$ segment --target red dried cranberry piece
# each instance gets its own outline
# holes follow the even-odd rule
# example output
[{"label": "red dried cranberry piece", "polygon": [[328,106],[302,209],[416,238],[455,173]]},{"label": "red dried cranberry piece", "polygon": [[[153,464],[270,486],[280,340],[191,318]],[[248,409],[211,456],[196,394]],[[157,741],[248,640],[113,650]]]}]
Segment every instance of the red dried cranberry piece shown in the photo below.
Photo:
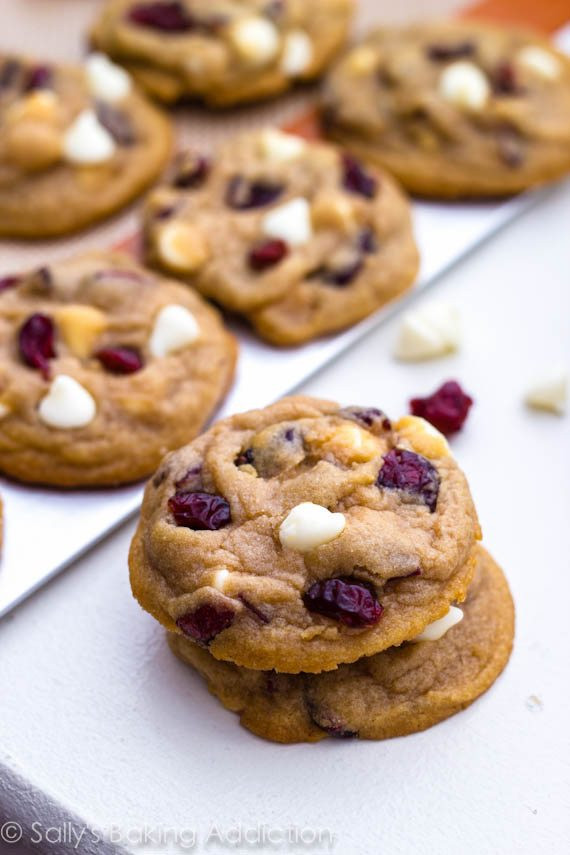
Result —
[{"label": "red dried cranberry piece", "polygon": [[248,258],[248,262],[251,269],[257,272],[261,272],[278,264],[286,257],[289,251],[288,245],[283,240],[277,239],[270,239],[253,248],[250,252]]},{"label": "red dried cranberry piece", "polygon": [[391,422],[384,412],[377,408],[370,407],[366,408],[353,406],[341,409],[338,414],[344,418],[354,421],[364,426],[369,430],[391,430]]},{"label": "red dried cranberry piece", "polygon": [[129,10],[128,15],[129,20],[135,24],[164,32],[184,32],[190,30],[194,25],[194,20],[184,5],[178,0],[155,0],[155,2],[146,2],[138,3]]},{"label": "red dried cranberry piece", "polygon": [[0,277],[0,293],[4,291],[12,288],[17,286],[21,280],[21,276],[12,275]]},{"label": "red dried cranberry piece", "polygon": [[239,210],[247,210],[262,207],[271,204],[282,194],[284,189],[283,185],[267,182],[262,180],[250,181],[243,177],[239,176],[235,176],[229,181],[226,192],[226,202],[229,207]]},{"label": "red dried cranberry piece", "polygon": [[207,645],[220,633],[231,625],[235,616],[234,611],[226,607],[217,608],[209,604],[204,604],[195,611],[187,613],[179,618],[176,623],[183,633],[196,641]]},{"label": "red dried cranberry piece", "polygon": [[202,471],[202,464],[196,464],[187,469],[187,470],[182,477],[175,481],[175,485],[178,490],[184,489],[187,492],[196,492],[202,485],[201,477]]},{"label": "red dried cranberry piece", "polygon": [[258,607],[251,602],[244,594],[239,594],[237,599],[241,601],[243,605],[257,617],[262,623],[266,624],[270,623],[270,617]]},{"label": "red dried cranberry piece", "polygon": [[376,195],[377,189],[377,181],[375,177],[366,171],[360,162],[350,154],[346,153],[342,154],[343,178],[343,187],[350,192],[372,199]]},{"label": "red dried cranberry piece", "polygon": [[95,355],[98,360],[108,372],[121,375],[132,374],[142,369],[143,365],[143,361],[141,355],[138,350],[130,347],[107,347],[99,350]]},{"label": "red dried cranberry piece", "polygon": [[19,332],[19,348],[22,358],[27,365],[40,370],[45,377],[49,377],[49,360],[56,356],[54,345],[54,324],[51,318],[43,314],[37,313],[30,316],[22,326]]},{"label": "red dried cranberry piece", "polygon": [[398,448],[394,448],[384,456],[384,462],[377,479],[377,486],[402,491],[416,497],[428,507],[430,512],[434,512],[437,504],[440,482],[439,474],[434,466],[424,457],[413,452]]},{"label": "red dried cranberry piece", "polygon": [[234,465],[238,467],[245,465],[253,465],[254,461],[254,453],[252,448],[249,448],[242,452],[235,458]]},{"label": "red dried cranberry piece", "polygon": [[361,230],[358,236],[358,246],[360,250],[366,254],[372,254],[379,250],[379,245],[377,237],[372,228],[366,228]]},{"label": "red dried cranberry piece", "polygon": [[497,145],[499,154],[503,162],[509,167],[514,169],[520,167],[523,163],[525,159],[525,145],[520,134],[515,128],[503,127],[497,132]]},{"label": "red dried cranberry piece", "polygon": [[451,435],[461,429],[474,402],[472,398],[464,392],[456,381],[448,381],[430,396],[423,398],[415,398],[410,401],[410,409],[412,414],[424,418],[445,435]]},{"label": "red dried cranberry piece", "polygon": [[330,737],[338,739],[352,739],[358,737],[358,732],[350,729],[337,715],[327,710],[322,709],[310,699],[306,698],[306,703],[309,716],[315,725],[326,732]]},{"label": "red dried cranberry piece", "polygon": [[351,284],[361,272],[364,266],[364,261],[363,257],[355,252],[353,256],[341,267],[322,268],[320,276],[326,284],[342,287]]},{"label": "red dried cranberry piece", "polygon": [[53,78],[53,74],[51,68],[45,65],[38,65],[30,70],[23,89],[27,92],[34,90],[50,88],[52,86]]},{"label": "red dried cranberry piece", "polygon": [[208,158],[191,152],[187,152],[178,156],[175,163],[175,172],[172,182],[173,186],[182,189],[187,189],[194,188],[202,184],[207,177],[210,170],[210,162]]},{"label": "red dried cranberry piece", "polygon": [[337,620],[344,625],[352,628],[371,627],[378,622],[383,612],[383,607],[379,602],[372,586],[365,582],[349,577],[338,577],[315,582],[303,596],[303,603],[308,610]]},{"label": "red dried cranberry piece", "polygon": [[515,68],[512,63],[506,61],[500,63],[495,69],[491,77],[494,92],[498,95],[515,95],[522,94],[523,91],[518,82]]},{"label": "red dried cranberry piece", "polygon": [[121,110],[114,107],[105,102],[98,102],[96,106],[96,113],[100,122],[111,135],[117,144],[125,146],[132,146],[136,141],[136,135],[129,116]]},{"label": "red dried cranberry piece", "polygon": [[475,46],[473,42],[466,40],[453,44],[436,43],[427,47],[426,52],[429,59],[436,62],[444,62],[469,57],[475,53]]},{"label": "red dried cranberry piece", "polygon": [[169,499],[168,506],[173,515],[177,525],[197,530],[217,530],[223,528],[231,522],[230,504],[222,497],[203,492],[179,491]]}]

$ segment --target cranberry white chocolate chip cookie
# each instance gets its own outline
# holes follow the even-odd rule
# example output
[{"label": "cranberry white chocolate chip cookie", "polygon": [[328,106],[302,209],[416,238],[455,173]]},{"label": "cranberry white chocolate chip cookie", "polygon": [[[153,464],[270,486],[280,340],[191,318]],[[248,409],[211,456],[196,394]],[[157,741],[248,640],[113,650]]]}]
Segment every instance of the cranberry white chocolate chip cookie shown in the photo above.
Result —
[{"label": "cranberry white chocolate chip cookie", "polygon": [[410,642],[390,649],[327,673],[294,675],[248,669],[215,659],[208,651],[180,635],[169,634],[169,643],[174,653],[204,676],[210,690],[228,709],[240,714],[242,725],[261,737],[283,743],[320,740],[327,737],[342,738],[383,739],[421,731],[465,708],[492,685],[507,663],[512,647],[514,631],[514,607],[506,579],[489,554],[479,546],[474,580],[460,609],[452,606],[446,616]]},{"label": "cranberry white chocolate chip cookie", "polygon": [[115,484],[137,480],[151,474],[167,451],[192,439],[210,418],[232,381],[237,349],[233,337],[225,331],[217,312],[186,286],[158,276],[118,253],[91,253],[22,275],[0,278],[0,472],[23,481],[69,487]]},{"label": "cranberry white chocolate chip cookie", "polygon": [[300,81],[312,80],[323,72],[345,41],[355,5],[353,0],[249,0],[106,0],[91,33],[93,44],[122,64],[149,93],[162,101],[171,102],[184,98],[197,98],[212,106],[223,107],[277,95]]},{"label": "cranberry white chocolate chip cookie", "polygon": [[388,175],[364,167],[351,156],[328,144],[309,142],[272,128],[240,135],[223,146],[213,161],[189,152],[178,158],[168,184],[156,189],[148,198],[144,220],[146,258],[152,265],[176,274],[228,309],[244,314],[263,338],[280,345],[300,343],[351,325],[412,286],[418,266],[418,255],[413,236],[408,202]]},{"label": "cranberry white chocolate chip cookie", "polygon": [[83,67],[38,64],[19,57],[7,56],[0,58],[0,236],[43,238],[73,232],[113,213],[141,193],[158,175],[168,158],[171,134],[167,119],[134,88],[129,75],[102,55],[94,54],[87,58]]},{"label": "cranberry white chocolate chip cookie", "polygon": [[570,170],[570,61],[544,38],[521,30],[468,22],[425,23],[402,29],[379,29],[346,54],[329,78],[323,102],[323,116],[328,133],[364,159],[391,170],[409,190],[417,194],[438,197],[493,196],[514,193],[556,178]]},{"label": "cranberry white chocolate chip cookie", "polygon": [[408,416],[393,425],[379,409],[342,408],[331,402],[293,396],[267,408],[224,419],[192,443],[166,457],[147,489],[139,525],[131,547],[130,564],[132,589],[140,604],[166,627],[208,648],[212,656],[251,668],[292,672],[329,670],[413,637],[447,612],[451,601],[463,599],[473,571],[473,550],[480,531],[466,480],[449,452],[445,439],[422,420]]}]

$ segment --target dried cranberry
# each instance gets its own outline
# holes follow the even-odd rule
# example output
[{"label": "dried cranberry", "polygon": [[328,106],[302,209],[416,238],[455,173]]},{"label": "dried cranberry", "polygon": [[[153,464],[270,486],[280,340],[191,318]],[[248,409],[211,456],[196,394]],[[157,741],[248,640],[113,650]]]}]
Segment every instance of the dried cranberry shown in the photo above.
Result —
[{"label": "dried cranberry", "polygon": [[111,135],[117,144],[125,146],[132,146],[136,141],[136,135],[129,116],[121,110],[112,106],[105,102],[98,102],[96,106],[96,113],[100,122]]},{"label": "dried cranberry", "polygon": [[53,78],[53,74],[51,68],[45,65],[38,65],[30,70],[24,85],[24,90],[28,92],[33,90],[50,88],[52,86]]},{"label": "dried cranberry", "polygon": [[430,396],[423,398],[415,398],[410,401],[411,414],[424,418],[444,434],[451,435],[461,429],[473,403],[473,399],[465,393],[456,381],[448,381]]},{"label": "dried cranberry", "polygon": [[344,153],[342,157],[343,175],[343,185],[345,189],[352,193],[371,199],[376,195],[377,189],[377,181],[375,177],[366,171],[360,162],[350,154]]},{"label": "dried cranberry", "polygon": [[251,269],[257,272],[262,272],[280,263],[287,255],[289,251],[288,245],[283,240],[277,239],[269,239],[254,247],[250,252],[248,258],[248,262]]},{"label": "dried cranberry", "polygon": [[230,504],[222,497],[203,492],[178,491],[174,496],[169,499],[168,506],[173,515],[177,525],[197,530],[208,530],[213,531],[223,528],[231,522]]},{"label": "dried cranberry", "polygon": [[434,512],[437,504],[440,484],[440,477],[435,467],[424,457],[413,452],[399,448],[394,448],[384,456],[384,462],[377,479],[377,486],[389,489],[400,490],[417,498],[429,508],[430,512]]},{"label": "dried cranberry", "polygon": [[436,62],[442,62],[460,59],[472,56],[475,52],[475,46],[473,42],[467,40],[453,44],[436,43],[428,46],[426,52],[429,59]]},{"label": "dried cranberry", "polygon": [[249,448],[239,454],[235,459],[234,463],[238,467],[245,465],[253,465],[254,459],[254,453],[252,448]]},{"label": "dried cranberry", "polygon": [[270,0],[266,4],[263,11],[264,15],[273,19],[277,19],[282,16],[285,10],[285,4],[284,0]]},{"label": "dried cranberry", "polygon": [[226,202],[229,207],[239,210],[247,210],[262,207],[273,203],[283,193],[284,189],[283,185],[268,182],[261,180],[250,181],[240,176],[235,176],[229,181],[226,192]]},{"label": "dried cranberry", "polygon": [[176,488],[180,490],[183,488],[187,491],[192,491],[196,492],[201,485],[202,465],[200,464],[195,464],[188,469],[181,478],[178,479],[175,483]]},{"label": "dried cranberry", "polygon": [[237,599],[241,601],[243,605],[255,615],[262,623],[266,624],[270,623],[270,618],[260,608],[256,606],[243,594],[239,594]]},{"label": "dried cranberry", "polygon": [[304,593],[303,598],[304,605],[309,611],[324,615],[335,619],[344,625],[355,628],[373,626],[378,622],[383,612],[383,608],[377,599],[375,591],[369,584],[350,577],[338,577],[316,582]]},{"label": "dried cranberry", "polygon": [[342,287],[351,284],[361,272],[364,266],[364,261],[363,256],[356,252],[348,254],[345,261],[341,265],[321,268],[320,273],[320,277],[326,284]]},{"label": "dried cranberry", "polygon": [[503,128],[498,131],[497,136],[497,144],[499,155],[504,163],[511,168],[515,169],[519,167],[523,164],[525,157],[525,146],[522,137],[515,128]]},{"label": "dried cranberry", "polygon": [[366,254],[373,254],[378,250],[379,246],[376,234],[372,228],[366,228],[361,230],[358,236],[358,246],[360,250]]},{"label": "dried cranberry", "polygon": [[208,644],[220,633],[231,625],[235,616],[234,611],[226,607],[218,607],[208,604],[204,604],[195,611],[186,614],[177,619],[176,624],[184,634],[203,644]]},{"label": "dried cranberry", "polygon": [[206,157],[190,152],[186,152],[178,156],[175,162],[175,172],[172,181],[173,186],[182,189],[187,189],[194,188],[202,184],[207,177],[210,169],[210,161]]},{"label": "dried cranberry", "polygon": [[377,408],[370,407],[366,408],[353,406],[341,409],[339,412],[340,417],[359,423],[369,430],[377,429],[375,430],[391,430],[391,422],[384,412]]},{"label": "dried cranberry", "polygon": [[330,737],[338,739],[350,739],[358,737],[358,732],[350,729],[337,715],[322,709],[315,703],[307,697],[306,702],[309,716],[315,725],[326,732]]},{"label": "dried cranberry", "polygon": [[37,313],[30,316],[22,326],[19,332],[19,347],[21,356],[25,363],[31,367],[39,369],[45,377],[49,376],[49,360],[56,356],[54,345],[54,324],[51,318],[43,314]]},{"label": "dried cranberry", "polygon": [[21,280],[21,277],[14,275],[7,275],[9,276],[0,277],[0,293],[4,291],[12,288],[17,286]]},{"label": "dried cranberry", "polygon": [[121,375],[132,374],[142,369],[143,365],[143,360],[138,350],[130,347],[107,347],[99,350],[95,355],[98,360],[108,372]]},{"label": "dried cranberry", "polygon": [[155,0],[155,2],[138,3],[129,10],[128,17],[130,21],[141,26],[166,32],[184,32],[190,30],[194,25],[194,20],[182,2],[178,0]]},{"label": "dried cranberry", "polygon": [[516,71],[512,63],[508,62],[501,62],[495,69],[491,76],[492,83],[495,94],[500,95],[513,95],[522,94],[522,90],[519,85],[517,78]]},{"label": "dried cranberry", "polygon": [[96,281],[101,281],[107,279],[123,279],[134,282],[140,282],[144,281],[144,275],[134,270],[122,268],[110,268],[96,271],[93,275],[93,279]]}]

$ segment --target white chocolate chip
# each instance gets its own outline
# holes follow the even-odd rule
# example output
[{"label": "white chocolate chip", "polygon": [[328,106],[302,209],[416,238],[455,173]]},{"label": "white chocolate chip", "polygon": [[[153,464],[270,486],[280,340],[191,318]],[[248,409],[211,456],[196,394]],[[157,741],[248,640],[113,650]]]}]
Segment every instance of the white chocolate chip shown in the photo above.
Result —
[{"label": "white chocolate chip", "polygon": [[313,62],[314,52],[312,40],[304,30],[295,30],[286,35],[281,62],[281,69],[283,73],[289,77],[295,77],[301,75],[306,72]]},{"label": "white chocolate chip", "polygon": [[444,457],[450,455],[450,449],[446,437],[428,421],[420,417],[411,415],[407,415],[398,420],[395,425],[395,429],[399,432],[400,436],[408,440],[416,452],[420,453],[429,458]]},{"label": "white chocolate chip", "polygon": [[149,344],[149,348],[152,355],[159,358],[164,357],[185,347],[196,341],[200,333],[199,326],[193,314],[183,305],[170,304],[161,309],[156,318]]},{"label": "white chocolate chip", "polygon": [[401,323],[394,354],[398,359],[406,361],[417,361],[442,356],[457,350],[459,346],[461,337],[459,313],[455,306],[443,303],[434,303],[405,314]]},{"label": "white chocolate chip", "polygon": [[86,60],[85,67],[88,85],[92,95],[106,101],[113,102],[121,100],[127,96],[131,90],[131,79],[129,74],[122,68],[111,61],[104,53],[93,53]]},{"label": "white chocolate chip", "polygon": [[104,162],[111,158],[115,151],[115,144],[111,135],[99,121],[94,111],[88,109],[79,114],[65,133],[63,145],[64,155],[68,161],[78,164],[95,164]]},{"label": "white chocolate chip", "polygon": [[0,419],[2,419],[9,415],[11,411],[9,407],[5,404],[1,402],[0,403]]},{"label": "white chocolate chip", "polygon": [[263,156],[269,160],[275,162],[284,162],[292,160],[302,155],[306,148],[306,144],[304,140],[295,135],[286,133],[275,129],[270,128],[263,131],[260,138],[260,149]]},{"label": "white chocolate chip", "polygon": [[305,502],[294,507],[280,525],[279,537],[283,547],[301,552],[307,552],[333,540],[341,534],[346,524],[346,519],[342,513],[332,513],[325,507],[309,502]]},{"label": "white chocolate chip", "polygon": [[190,223],[173,220],[162,227],[158,233],[157,246],[161,261],[174,271],[189,273],[195,273],[205,264],[211,254],[206,238],[197,227]]},{"label": "white chocolate chip", "polygon": [[560,76],[562,69],[559,59],[552,53],[543,48],[534,45],[530,45],[521,49],[517,55],[517,59],[519,63],[542,78],[550,80],[554,80]]},{"label": "white chocolate chip", "polygon": [[61,374],[55,377],[46,396],[40,402],[38,412],[40,419],[49,426],[64,429],[69,429],[83,427],[92,421],[96,413],[96,405],[92,396],[80,383],[70,376]]},{"label": "white chocolate chip", "polygon": [[529,388],[525,399],[528,406],[532,408],[548,411],[560,415],[564,414],[566,408],[568,379],[567,374],[562,368],[551,372],[536,380]]},{"label": "white chocolate chip", "polygon": [[283,240],[291,246],[305,245],[313,236],[310,205],[306,199],[300,197],[291,200],[275,208],[266,215],[262,222],[262,231],[266,236]]},{"label": "white chocolate chip", "polygon": [[441,96],[447,101],[462,109],[473,110],[479,110],[484,107],[490,94],[490,87],[484,72],[474,64],[466,61],[459,61],[451,64],[444,70],[440,78],[439,89]]},{"label": "white chocolate chip", "polygon": [[431,623],[418,635],[412,639],[413,642],[430,641],[436,641],[442,638],[450,629],[461,621],[464,615],[462,610],[452,605],[447,614],[438,620]]},{"label": "white chocolate chip", "polygon": [[213,579],[213,587],[221,591],[223,591],[227,580],[230,574],[228,570],[223,568],[215,572]]},{"label": "white chocolate chip", "polygon": [[346,63],[351,73],[357,76],[363,76],[370,73],[376,69],[378,65],[378,54],[374,49],[368,46],[359,46],[349,53],[346,59]]},{"label": "white chocolate chip", "polygon": [[248,17],[237,21],[229,30],[229,37],[234,47],[243,59],[256,65],[260,65],[270,62],[278,53],[280,40],[278,31],[274,25],[266,19],[261,17]]}]

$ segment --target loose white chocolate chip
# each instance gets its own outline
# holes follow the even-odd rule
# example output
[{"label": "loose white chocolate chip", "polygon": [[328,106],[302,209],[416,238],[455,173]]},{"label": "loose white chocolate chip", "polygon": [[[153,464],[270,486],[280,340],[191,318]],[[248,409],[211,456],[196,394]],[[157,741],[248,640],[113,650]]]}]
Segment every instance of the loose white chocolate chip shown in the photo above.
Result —
[{"label": "loose white chocolate chip", "polygon": [[300,156],[306,150],[306,145],[305,141],[296,135],[285,133],[275,129],[265,129],[260,138],[260,147],[262,155],[269,160],[276,162],[284,162],[292,160]]},{"label": "loose white chocolate chip", "polygon": [[305,245],[313,236],[310,205],[306,199],[300,197],[291,200],[275,208],[266,215],[262,222],[262,231],[266,236],[280,239],[293,246]]},{"label": "loose white chocolate chip", "polygon": [[187,273],[193,273],[198,271],[210,257],[210,250],[206,239],[202,232],[192,224],[173,220],[162,227],[158,233],[157,246],[161,260],[172,270]]},{"label": "loose white chocolate chip", "polygon": [[440,78],[439,89],[441,96],[447,101],[462,109],[473,110],[480,110],[485,106],[490,94],[490,85],[483,71],[471,62],[459,61],[451,64],[444,70]]},{"label": "loose white chocolate chip", "polygon": [[2,419],[9,415],[11,411],[9,407],[5,404],[1,402],[0,403],[0,419]]},{"label": "loose white chocolate chip", "polygon": [[534,45],[530,45],[521,49],[517,56],[518,62],[526,68],[544,79],[555,80],[560,76],[562,69],[561,63],[557,57],[552,53],[543,48]]},{"label": "loose white chocolate chip", "polygon": [[431,623],[418,635],[410,640],[414,642],[429,641],[436,641],[442,638],[450,629],[461,621],[464,615],[462,610],[452,605],[446,615],[439,619]]},{"label": "loose white chocolate chip", "polygon": [[198,339],[200,333],[199,326],[193,314],[183,305],[170,304],[161,309],[156,318],[153,331],[150,338],[149,347],[151,354],[155,357],[162,358],[191,344]]},{"label": "loose white chocolate chip", "polygon": [[306,72],[313,62],[314,51],[312,41],[306,32],[302,30],[295,30],[286,35],[281,62],[281,69],[286,76],[291,77],[295,77],[301,75]]},{"label": "loose white chocolate chip", "polygon": [[564,414],[566,409],[568,378],[567,373],[561,369],[552,372],[535,381],[528,390],[525,400],[529,407],[547,411],[560,415]]},{"label": "loose white chocolate chip", "polygon": [[244,60],[256,65],[262,65],[274,59],[278,52],[280,40],[278,30],[270,21],[260,17],[248,17],[237,21],[229,30],[229,37],[235,49]]},{"label": "loose white chocolate chip", "polygon": [[55,377],[46,396],[40,402],[38,412],[40,419],[50,427],[65,429],[71,429],[85,426],[92,421],[96,413],[96,405],[92,396],[80,383],[70,376],[61,374]]},{"label": "loose white chocolate chip", "polygon": [[449,304],[435,303],[405,314],[401,323],[394,354],[399,360],[412,361],[423,360],[445,355],[457,350],[459,346],[461,337],[459,313],[456,307]]},{"label": "loose white chocolate chip", "polygon": [[304,502],[294,507],[280,525],[279,537],[283,547],[304,553],[333,540],[341,534],[346,524],[346,519],[342,513],[332,513],[325,507],[309,502]]},{"label": "loose white chocolate chip", "polygon": [[409,415],[403,417],[395,423],[395,428],[400,436],[408,440],[415,451],[429,458],[434,458],[447,456],[450,452],[449,445],[444,435],[426,420],[420,417]]},{"label": "loose white chocolate chip", "polygon": [[122,68],[111,61],[104,53],[93,53],[86,60],[85,67],[88,84],[91,94],[98,98],[110,102],[120,101],[127,96],[131,90],[131,79],[129,74]]},{"label": "loose white chocolate chip", "polygon": [[113,155],[116,148],[113,138],[103,125],[99,121],[93,110],[87,109],[80,113],[65,132],[63,146],[64,155],[69,162],[79,164],[97,164],[109,160]]},{"label": "loose white chocolate chip", "polygon": [[56,320],[59,331],[65,343],[74,355],[80,358],[87,358],[92,352],[95,341],[107,326],[106,316],[99,310],[91,306],[75,304],[59,307],[56,313]]}]

